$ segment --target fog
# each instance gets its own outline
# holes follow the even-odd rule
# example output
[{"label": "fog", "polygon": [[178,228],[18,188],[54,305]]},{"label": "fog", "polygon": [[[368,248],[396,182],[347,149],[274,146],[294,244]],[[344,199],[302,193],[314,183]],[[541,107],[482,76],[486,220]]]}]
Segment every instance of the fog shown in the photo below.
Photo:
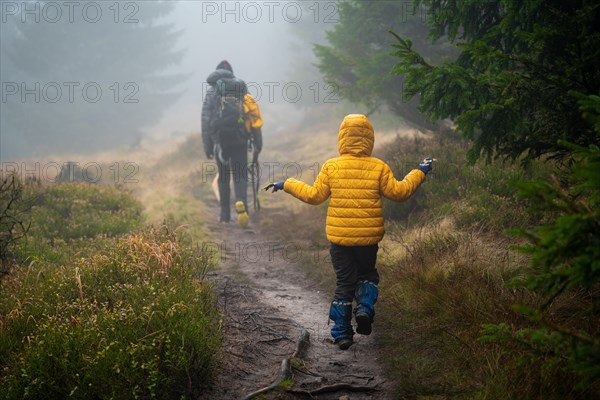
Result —
[{"label": "fog", "polygon": [[173,2],[120,2],[80,1],[27,2],[2,0],[0,77],[2,82],[2,99],[0,113],[0,156],[3,160],[77,152],[87,152],[134,146],[146,137],[166,138],[200,132],[201,101],[206,90],[205,79],[223,58],[230,62],[236,75],[248,83],[250,91],[258,100],[266,120],[264,135],[274,135],[299,122],[306,107],[323,101],[328,93],[314,64],[311,42],[322,40],[325,30],[335,22],[335,2],[296,2],[292,1],[246,2],[181,1]]},{"label": "fog", "polygon": [[[300,2],[214,2],[180,1],[169,19],[185,30],[179,42],[182,47],[187,49],[185,57],[178,70],[192,74],[185,86],[186,92],[157,128],[150,130],[159,136],[170,130],[184,132],[198,125],[203,92],[206,88],[205,79],[221,60],[226,59],[232,64],[235,75],[246,81],[252,94],[259,100],[265,114],[269,115],[274,108],[294,119],[298,118],[300,97],[311,95],[310,83],[321,82],[315,67],[311,64],[312,50],[308,43],[303,43],[293,31],[299,29],[294,25],[314,21],[312,11],[300,8]],[[302,62],[304,67],[312,71],[312,82],[294,75],[294,63]],[[286,128],[271,126],[271,130],[280,130]],[[316,24],[317,29],[322,29],[322,25]]]}]

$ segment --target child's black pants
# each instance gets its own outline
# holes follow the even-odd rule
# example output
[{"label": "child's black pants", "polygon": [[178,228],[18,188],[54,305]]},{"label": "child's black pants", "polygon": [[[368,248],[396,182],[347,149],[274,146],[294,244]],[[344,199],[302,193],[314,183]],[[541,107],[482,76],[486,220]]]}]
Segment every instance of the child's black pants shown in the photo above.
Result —
[{"label": "child's black pants", "polygon": [[378,244],[367,246],[342,246],[331,242],[330,247],[330,253],[333,266],[336,276],[336,284],[335,295],[336,299],[351,301],[354,297],[356,287],[359,281],[367,280],[378,284],[379,280],[379,275],[376,268],[376,263],[378,248]]}]

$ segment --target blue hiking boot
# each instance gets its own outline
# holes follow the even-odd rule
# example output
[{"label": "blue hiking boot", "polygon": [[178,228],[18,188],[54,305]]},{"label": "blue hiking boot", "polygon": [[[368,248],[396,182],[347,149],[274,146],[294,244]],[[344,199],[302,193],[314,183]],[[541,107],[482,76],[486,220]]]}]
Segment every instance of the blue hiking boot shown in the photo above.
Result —
[{"label": "blue hiking boot", "polygon": [[375,312],[374,306],[378,297],[378,287],[374,282],[368,281],[361,281],[356,289],[355,294],[357,305],[354,311],[355,319],[357,324],[356,333],[364,335],[370,335],[372,331],[372,324],[374,320]]},{"label": "blue hiking boot", "polygon": [[342,350],[347,350],[353,343],[353,338],[354,332],[351,324],[352,312],[352,302],[345,300],[336,300],[331,303],[329,318],[336,324],[332,327],[331,332],[334,342]]}]

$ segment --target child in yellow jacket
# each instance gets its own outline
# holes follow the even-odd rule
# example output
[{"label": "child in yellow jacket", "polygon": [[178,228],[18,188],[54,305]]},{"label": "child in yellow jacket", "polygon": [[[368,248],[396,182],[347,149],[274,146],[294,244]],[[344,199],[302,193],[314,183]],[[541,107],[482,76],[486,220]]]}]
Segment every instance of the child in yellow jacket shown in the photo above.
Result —
[{"label": "child in yellow jacket", "polygon": [[400,181],[396,180],[389,166],[381,160],[371,156],[374,144],[374,130],[366,116],[358,114],[350,114],[345,117],[339,128],[338,147],[340,156],[329,160],[324,164],[312,186],[292,178],[268,185],[265,189],[273,188],[273,192],[282,190],[307,203],[317,205],[331,197],[327,213],[326,232],[330,245],[330,253],[336,276],[335,298],[330,307],[330,317],[335,324],[330,331],[335,342],[344,351],[353,344],[352,311],[352,301],[357,300],[354,312],[357,334],[370,335],[375,314],[374,307],[378,294],[379,276],[376,267],[378,244],[384,236],[384,222],[382,206],[382,196],[397,201],[403,201],[410,197],[422,183],[434,160],[427,158]]}]

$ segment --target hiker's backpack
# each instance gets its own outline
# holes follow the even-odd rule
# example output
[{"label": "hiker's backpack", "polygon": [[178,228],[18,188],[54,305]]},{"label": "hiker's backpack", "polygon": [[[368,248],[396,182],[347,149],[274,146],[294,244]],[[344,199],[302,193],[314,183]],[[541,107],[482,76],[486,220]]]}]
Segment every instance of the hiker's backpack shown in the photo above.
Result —
[{"label": "hiker's backpack", "polygon": [[247,138],[245,131],[244,114],[244,97],[247,92],[247,86],[243,80],[236,78],[227,78],[217,80],[215,87],[215,107],[213,115],[212,125],[220,138],[221,144],[244,143]]}]

